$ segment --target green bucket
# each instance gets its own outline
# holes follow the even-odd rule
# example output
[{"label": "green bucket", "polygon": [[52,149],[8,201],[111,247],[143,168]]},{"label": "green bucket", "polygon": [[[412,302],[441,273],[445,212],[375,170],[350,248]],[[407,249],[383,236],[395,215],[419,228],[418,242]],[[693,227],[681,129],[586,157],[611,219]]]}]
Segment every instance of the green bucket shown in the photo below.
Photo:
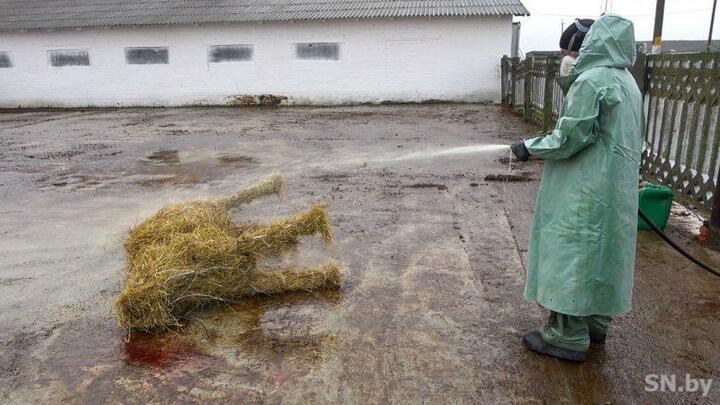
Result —
[{"label": "green bucket", "polygon": [[[673,192],[669,187],[662,185],[657,185],[650,183],[644,183],[639,191],[639,208],[661,229],[665,229],[669,218],[673,199]],[[650,226],[640,218],[638,218],[638,229],[643,230],[651,230]]]}]

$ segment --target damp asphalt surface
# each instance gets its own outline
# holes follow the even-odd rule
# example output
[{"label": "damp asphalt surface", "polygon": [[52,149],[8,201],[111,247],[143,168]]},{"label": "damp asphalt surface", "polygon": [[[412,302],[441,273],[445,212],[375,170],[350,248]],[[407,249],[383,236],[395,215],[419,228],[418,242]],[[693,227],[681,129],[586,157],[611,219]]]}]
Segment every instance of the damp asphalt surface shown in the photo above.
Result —
[{"label": "damp asphalt surface", "polygon": [[[521,335],[542,324],[547,313],[522,297],[528,228],[543,163],[509,164],[507,151],[491,147],[471,153],[454,153],[479,145],[505,144],[538,131],[496,105],[430,105],[408,106],[365,106],[338,108],[242,108],[136,109],[11,113],[0,115],[0,403],[425,403],[720,403],[720,381],[714,382],[706,398],[697,392],[646,392],[646,375],[673,375],[683,389],[687,378],[720,379],[720,281],[694,266],[649,233],[639,235],[634,310],[613,323],[606,347],[592,347],[587,364],[578,365],[536,355],[520,348]],[[335,243],[327,248],[315,238],[304,239],[298,253],[277,260],[293,263],[341,262],[344,274],[341,290],[253,298],[194,314],[195,319],[184,328],[158,337],[116,328],[110,305],[120,289],[123,275],[122,237],[129,227],[168,203],[226,195],[271,173],[278,168],[289,182],[283,199],[268,198],[233,214],[236,220],[268,220],[324,201],[330,211]],[[703,258],[720,267],[720,257],[696,245],[686,216],[674,215],[669,232]]]}]

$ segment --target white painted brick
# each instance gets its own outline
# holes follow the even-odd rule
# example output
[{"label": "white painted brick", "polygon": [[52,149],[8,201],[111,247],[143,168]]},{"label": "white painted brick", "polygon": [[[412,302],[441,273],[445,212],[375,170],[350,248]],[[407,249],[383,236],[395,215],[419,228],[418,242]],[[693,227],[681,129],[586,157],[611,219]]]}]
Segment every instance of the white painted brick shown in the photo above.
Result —
[{"label": "white painted brick", "polygon": [[[510,52],[511,16],[500,17],[475,17],[349,20],[285,23],[221,24],[193,26],[141,27],[18,32],[0,32],[0,51],[10,51],[14,67],[0,70],[0,106],[171,106],[201,104],[227,104],[232,97],[240,95],[275,94],[289,97],[290,104],[332,104],[391,101],[414,102],[432,99],[458,101],[499,101],[499,63],[501,56]],[[295,61],[293,44],[299,42],[341,42],[341,61]],[[207,64],[207,46],[223,44],[255,44],[255,59],[251,62]],[[134,46],[169,46],[169,63],[165,65],[126,65],[123,48]],[[49,67],[46,51],[55,49],[86,49],[90,51],[91,67]]]}]

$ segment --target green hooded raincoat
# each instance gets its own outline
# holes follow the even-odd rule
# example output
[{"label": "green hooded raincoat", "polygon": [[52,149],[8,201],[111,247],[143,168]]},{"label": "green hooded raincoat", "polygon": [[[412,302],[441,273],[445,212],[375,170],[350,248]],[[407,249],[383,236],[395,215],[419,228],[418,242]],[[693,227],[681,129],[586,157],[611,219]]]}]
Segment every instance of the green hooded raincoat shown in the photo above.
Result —
[{"label": "green hooded raincoat", "polygon": [[531,154],[546,159],[544,171],[536,204],[530,242],[529,260],[525,296],[551,310],[572,316],[603,315],[613,316],[629,311],[631,305],[637,226],[639,168],[642,147],[644,122],[642,95],[627,68],[633,66],[636,56],[633,22],[614,15],[604,15],[593,24],[585,39],[575,66],[569,76],[560,80],[566,96],[556,128],[549,135],[526,140],[525,145]]}]

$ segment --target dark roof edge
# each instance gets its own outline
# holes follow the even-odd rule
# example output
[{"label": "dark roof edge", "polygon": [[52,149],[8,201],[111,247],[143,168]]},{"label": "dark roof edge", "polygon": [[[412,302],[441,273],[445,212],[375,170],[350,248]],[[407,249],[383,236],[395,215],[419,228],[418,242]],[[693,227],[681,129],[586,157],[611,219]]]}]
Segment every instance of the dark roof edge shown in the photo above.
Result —
[{"label": "dark roof edge", "polygon": [[76,24],[30,27],[8,28],[3,28],[1,24],[8,24],[0,20],[0,32],[21,32],[65,30],[99,28],[130,27],[150,27],[199,25],[222,24],[252,24],[294,22],[322,21],[343,20],[367,20],[424,19],[449,18],[466,18],[489,17],[515,16],[519,17],[530,16],[529,12],[523,5],[524,13],[494,13],[465,15],[449,14],[429,16],[425,15],[407,16],[342,16],[327,18],[299,18],[277,19],[259,19],[229,20],[186,22],[146,23],[81,24]]}]

